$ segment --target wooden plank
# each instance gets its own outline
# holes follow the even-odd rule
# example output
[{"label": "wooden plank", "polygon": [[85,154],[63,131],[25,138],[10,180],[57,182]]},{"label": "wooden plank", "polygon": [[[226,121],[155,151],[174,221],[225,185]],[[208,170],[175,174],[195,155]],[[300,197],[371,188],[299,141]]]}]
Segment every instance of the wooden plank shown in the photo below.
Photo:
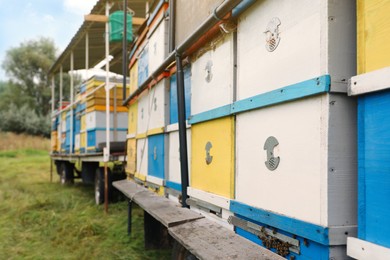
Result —
[{"label": "wooden plank", "polygon": [[350,256],[356,259],[364,260],[379,259],[390,259],[390,248],[385,247],[363,240],[358,239],[353,237],[349,237],[348,240],[347,248],[347,252],[348,256]]},{"label": "wooden plank", "polygon": [[98,15],[91,14],[87,15],[84,15],[84,21],[95,22],[99,22],[103,23],[108,22],[108,17],[104,15]]},{"label": "wooden plank", "polygon": [[[100,15],[90,14],[84,16],[84,21],[93,22],[99,22],[104,23],[108,22],[108,17],[104,15]],[[141,25],[145,22],[145,18],[136,17],[132,17],[132,24],[135,25]]]},{"label": "wooden plank", "polygon": [[133,201],[166,227],[171,227],[202,218],[204,218],[203,216],[190,210],[186,208],[183,208],[178,204],[164,197],[162,197],[131,181],[127,180],[123,180],[121,181],[113,182],[113,185],[127,197]]},{"label": "wooden plank", "polygon": [[270,251],[240,236],[216,223],[204,218],[167,229],[170,234],[193,254],[200,259],[261,259],[259,260],[285,259],[278,255],[277,255]]}]

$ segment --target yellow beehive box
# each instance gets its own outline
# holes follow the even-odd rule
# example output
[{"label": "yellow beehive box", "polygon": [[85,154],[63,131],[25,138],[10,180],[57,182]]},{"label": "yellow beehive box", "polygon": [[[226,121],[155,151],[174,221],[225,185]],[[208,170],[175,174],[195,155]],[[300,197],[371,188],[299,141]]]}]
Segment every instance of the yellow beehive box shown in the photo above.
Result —
[{"label": "yellow beehive box", "polygon": [[81,116],[80,121],[80,129],[81,131],[85,131],[86,129],[86,115],[84,112]]},{"label": "yellow beehive box", "polygon": [[58,139],[57,131],[52,131],[51,134],[51,148],[52,152],[54,152],[58,151],[58,145],[57,147]]},{"label": "yellow beehive box", "polygon": [[195,189],[214,194],[228,198],[233,198],[234,194],[234,121],[232,116],[192,125],[191,141],[192,145],[191,178],[190,186]]},{"label": "yellow beehive box", "polygon": [[134,175],[136,171],[136,139],[134,138],[130,138],[132,139],[127,139],[127,160],[126,169],[125,169],[128,174]]},{"label": "yellow beehive box", "polygon": [[85,151],[86,147],[86,132],[84,131],[85,132],[81,132],[80,135],[80,149],[81,151]]},{"label": "yellow beehive box", "polygon": [[130,70],[130,85],[129,83],[130,89],[130,93],[128,94],[131,94],[136,91],[136,90],[138,87],[138,61],[136,61],[133,65]]},{"label": "yellow beehive box", "polygon": [[[94,105],[96,106],[87,107],[86,112],[87,113],[94,111],[104,111],[106,110],[106,106],[104,105]],[[118,106],[116,109],[117,112],[127,112],[128,110],[128,108],[124,106]],[[112,112],[114,111],[114,107],[112,106],[110,106],[110,112]]]},{"label": "yellow beehive box", "polygon": [[136,134],[137,128],[138,109],[138,102],[133,102],[135,103],[130,104],[128,111],[128,134]]},{"label": "yellow beehive box", "polygon": [[382,0],[358,0],[357,3],[358,27],[358,71],[359,74],[365,73],[390,66],[390,53],[389,49],[390,43],[390,21],[389,17],[390,7],[390,2]]}]

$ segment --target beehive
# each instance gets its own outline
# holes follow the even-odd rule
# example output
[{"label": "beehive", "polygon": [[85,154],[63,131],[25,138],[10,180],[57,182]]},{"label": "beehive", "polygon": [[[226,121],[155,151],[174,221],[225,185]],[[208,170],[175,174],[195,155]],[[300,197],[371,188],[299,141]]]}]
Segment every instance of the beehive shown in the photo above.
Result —
[{"label": "beehive", "polygon": [[192,125],[191,132],[191,152],[192,156],[191,165],[191,188],[218,195],[228,198],[233,198],[234,194],[234,121],[232,117],[228,117]]},{"label": "beehive", "polygon": [[136,140],[136,161],[137,166],[136,170],[135,177],[136,178],[141,181],[146,181],[146,177],[148,172],[148,139],[146,138],[139,138],[137,139]]},{"label": "beehive", "polygon": [[390,240],[389,236],[390,228],[390,207],[388,201],[390,194],[390,180],[388,172],[390,159],[389,141],[390,137],[388,132],[390,111],[388,105],[390,98],[389,82],[390,74],[390,55],[388,49],[390,42],[390,22],[388,15],[390,8],[390,2],[376,0],[362,1],[357,1],[358,33],[357,41],[358,45],[358,63],[357,76],[351,77],[350,94],[358,97],[358,231],[358,238],[349,238],[348,245],[348,256],[359,259],[390,259]]},{"label": "beehive", "polygon": [[[173,125],[168,128],[168,152],[169,156],[167,159],[168,166],[168,170],[166,173],[166,186],[171,189],[181,192],[181,176],[180,155],[179,146],[180,148],[179,139],[179,135],[178,128]],[[187,128],[187,138],[188,158],[188,162],[191,162],[191,130]],[[191,169],[189,167],[189,172]]]},{"label": "beehive", "polygon": [[[173,74],[170,78],[169,104],[170,111],[169,114],[169,124],[174,124],[178,122],[178,114],[177,93],[177,78],[176,74]],[[185,100],[186,120],[191,114],[191,67],[189,66],[185,66],[183,74],[184,73]]]},{"label": "beehive", "polygon": [[149,48],[148,61],[148,68],[149,72],[154,72],[157,68],[164,60],[167,55],[168,43],[168,20],[165,19],[165,12],[168,6],[166,3],[162,5],[157,7],[149,19],[148,23],[149,27],[148,36],[148,44]]},{"label": "beehive", "polygon": [[[257,1],[238,18],[237,37],[237,78],[236,99],[223,113],[236,115],[236,125],[235,156],[236,160],[235,199],[230,201],[230,209],[235,215],[231,220],[238,233],[265,247],[274,235],[282,234],[288,237],[276,238],[297,246],[287,247],[285,256],[297,259],[346,258],[345,248],[347,236],[356,234],[356,203],[353,199],[356,193],[355,101],[345,95],[348,80],[355,70],[354,1],[301,0],[295,2],[285,0],[281,1]],[[254,229],[263,231],[263,227],[269,227],[273,234],[257,234]],[[310,246],[303,244],[304,240],[308,241]]]},{"label": "beehive", "polygon": [[136,157],[137,159],[136,152],[136,139],[134,138],[129,138],[131,139],[127,139],[127,150],[126,165],[126,169],[125,169],[127,173],[133,175],[135,174],[137,165],[136,164]]},{"label": "beehive", "polygon": [[226,105],[232,104],[233,100],[233,38],[231,34],[218,39],[212,49],[203,54],[192,63],[191,68],[192,75],[191,80],[191,86],[197,86],[192,88],[191,107],[191,114],[197,114]]},{"label": "beehive", "polygon": [[158,185],[163,187],[163,183],[165,176],[165,134],[158,134],[154,135],[148,136],[148,170],[146,179],[147,181]]}]

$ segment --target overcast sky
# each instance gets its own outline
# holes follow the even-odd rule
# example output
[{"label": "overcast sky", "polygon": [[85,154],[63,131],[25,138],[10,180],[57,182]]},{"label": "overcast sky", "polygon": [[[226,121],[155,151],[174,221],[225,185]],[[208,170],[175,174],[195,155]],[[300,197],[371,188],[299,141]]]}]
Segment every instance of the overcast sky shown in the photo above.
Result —
[{"label": "overcast sky", "polygon": [[[14,47],[18,47],[21,42],[32,39],[36,39],[41,36],[52,38],[59,50],[59,54],[63,51],[82,24],[83,20],[83,15],[89,13],[98,0],[16,0],[12,1],[8,0],[0,0],[0,63],[2,64],[7,50]],[[1,67],[0,70],[0,80],[6,80],[6,77]]]}]

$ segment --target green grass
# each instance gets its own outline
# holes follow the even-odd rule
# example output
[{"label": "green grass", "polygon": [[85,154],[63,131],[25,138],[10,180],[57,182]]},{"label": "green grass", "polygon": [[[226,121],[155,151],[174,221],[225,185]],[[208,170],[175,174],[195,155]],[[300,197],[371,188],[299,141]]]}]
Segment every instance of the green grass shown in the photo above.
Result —
[{"label": "green grass", "polygon": [[58,176],[54,175],[54,180],[50,184],[50,160],[47,151],[30,149],[9,151],[0,151],[0,214],[0,259],[170,259],[170,251],[152,251],[144,250],[143,241],[143,211],[138,208],[133,208],[133,227],[131,236],[127,236],[127,202],[122,202],[109,205],[109,213],[105,214],[102,206],[96,206],[94,202],[93,187],[86,186],[79,182],[72,186],[61,186],[58,181]]}]

